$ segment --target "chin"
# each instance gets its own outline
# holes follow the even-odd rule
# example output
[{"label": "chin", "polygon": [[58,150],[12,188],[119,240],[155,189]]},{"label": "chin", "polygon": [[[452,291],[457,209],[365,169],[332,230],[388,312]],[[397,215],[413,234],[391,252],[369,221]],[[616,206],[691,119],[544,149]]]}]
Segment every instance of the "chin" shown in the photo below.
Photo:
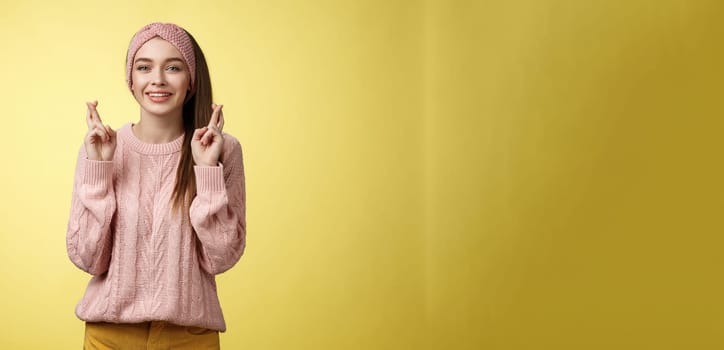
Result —
[{"label": "chin", "polygon": [[169,103],[167,104],[160,104],[147,101],[143,101],[142,108],[147,112],[156,115],[163,115],[172,114],[177,111],[182,111],[184,105],[180,104],[177,105]]},{"label": "chin", "polygon": [[155,106],[145,107],[144,105],[144,109],[147,113],[160,116],[173,114],[178,111],[181,113],[182,109],[181,107],[175,108],[163,107]]}]

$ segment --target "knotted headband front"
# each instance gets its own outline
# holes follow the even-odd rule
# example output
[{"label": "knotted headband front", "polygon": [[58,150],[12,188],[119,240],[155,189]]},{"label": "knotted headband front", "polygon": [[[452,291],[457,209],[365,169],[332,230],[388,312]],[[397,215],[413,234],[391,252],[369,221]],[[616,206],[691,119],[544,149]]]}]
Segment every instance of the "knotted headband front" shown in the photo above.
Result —
[{"label": "knotted headband front", "polygon": [[196,64],[193,45],[189,36],[182,28],[172,23],[165,23],[155,22],[147,25],[142,28],[136,33],[132,39],[127,52],[126,79],[130,90],[132,86],[131,76],[133,63],[136,54],[140,47],[149,40],[157,36],[167,41],[177,48],[182,55],[190,73],[191,89],[193,91],[195,79],[195,72]]}]

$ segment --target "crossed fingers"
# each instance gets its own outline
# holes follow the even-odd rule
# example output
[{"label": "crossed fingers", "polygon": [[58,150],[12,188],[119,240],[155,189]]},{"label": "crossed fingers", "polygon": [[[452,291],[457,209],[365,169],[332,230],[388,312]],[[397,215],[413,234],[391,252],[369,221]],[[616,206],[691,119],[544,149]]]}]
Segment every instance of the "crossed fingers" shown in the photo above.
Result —
[{"label": "crossed fingers", "polygon": [[86,120],[88,127],[89,132],[95,129],[99,130],[95,133],[100,135],[105,141],[110,140],[110,131],[108,127],[103,125],[102,121],[96,108],[98,104],[98,101],[91,102],[86,102],[87,106],[87,111]]},{"label": "crossed fingers", "polygon": [[223,105],[212,104],[213,111],[211,116],[210,121],[206,128],[213,132],[206,132],[202,138],[201,143],[205,146],[209,144],[210,140],[213,139],[215,133],[221,134],[223,129],[224,123],[224,118],[222,109]]}]

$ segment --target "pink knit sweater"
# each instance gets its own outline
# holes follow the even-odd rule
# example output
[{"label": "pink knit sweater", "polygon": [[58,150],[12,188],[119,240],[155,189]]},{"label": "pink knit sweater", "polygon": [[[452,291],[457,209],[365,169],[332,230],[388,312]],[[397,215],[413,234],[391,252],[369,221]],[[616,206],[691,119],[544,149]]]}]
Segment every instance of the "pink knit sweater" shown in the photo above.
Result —
[{"label": "pink knit sweater", "polygon": [[169,143],[157,144],[143,143],[132,131],[130,122],[117,130],[117,147],[112,161],[95,161],[87,159],[83,144],[78,153],[70,214],[66,238],[68,257],[79,268],[93,275],[75,311],[78,319],[94,322],[133,323],[154,320],[163,320],[180,325],[202,327],[225,332],[226,326],[216,291],[215,276],[234,266],[244,252],[246,239],[245,202],[245,180],[241,145],[237,139],[226,132],[219,167],[194,166],[197,194],[190,207],[188,218],[181,218],[171,212],[171,198],[184,135]]}]

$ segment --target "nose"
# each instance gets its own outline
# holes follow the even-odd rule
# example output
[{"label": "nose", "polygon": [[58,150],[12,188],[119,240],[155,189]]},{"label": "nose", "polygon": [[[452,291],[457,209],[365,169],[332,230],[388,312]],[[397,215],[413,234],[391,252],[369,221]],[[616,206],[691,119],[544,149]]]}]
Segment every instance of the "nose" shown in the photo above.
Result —
[{"label": "nose", "polygon": [[159,86],[165,85],[165,75],[163,70],[161,69],[156,69],[154,75],[153,74],[152,84],[155,85],[161,85]]}]

